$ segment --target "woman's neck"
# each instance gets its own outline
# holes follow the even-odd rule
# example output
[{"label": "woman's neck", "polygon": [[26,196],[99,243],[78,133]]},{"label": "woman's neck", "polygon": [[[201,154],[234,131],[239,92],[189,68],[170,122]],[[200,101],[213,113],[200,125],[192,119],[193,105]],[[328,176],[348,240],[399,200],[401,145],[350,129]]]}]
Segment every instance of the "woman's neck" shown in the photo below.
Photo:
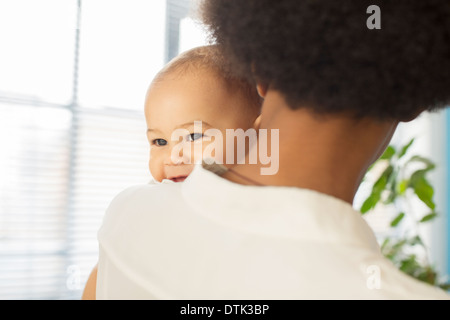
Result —
[{"label": "woman's neck", "polygon": [[[288,108],[282,96],[277,91],[269,91],[265,98],[261,117],[260,130],[266,130],[268,138],[267,150],[276,152],[270,155],[273,162],[276,156],[279,161],[278,171],[271,175],[261,175],[261,168],[268,167],[260,162],[250,165],[248,153],[246,159],[245,164],[233,166],[232,170],[245,177],[264,185],[283,186],[293,186],[315,190],[341,199],[351,204],[362,179],[368,167],[381,155],[391,139],[399,122],[378,122],[374,120],[366,119],[358,121],[346,116],[332,115],[326,117],[318,117],[305,108],[294,110]],[[242,184],[252,184],[236,175],[229,172],[223,175],[228,180]],[[279,140],[275,139],[276,135],[271,135],[271,130],[278,130]]]}]

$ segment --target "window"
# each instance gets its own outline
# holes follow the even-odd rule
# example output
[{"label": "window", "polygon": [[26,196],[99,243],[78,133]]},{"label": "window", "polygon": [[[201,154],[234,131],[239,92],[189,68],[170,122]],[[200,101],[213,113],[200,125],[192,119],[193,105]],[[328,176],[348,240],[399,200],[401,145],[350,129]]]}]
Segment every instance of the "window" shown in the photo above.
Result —
[{"label": "window", "polygon": [[188,17],[195,11],[195,2],[183,0],[99,0],[93,1],[71,0],[11,0],[0,2],[0,41],[3,47],[0,62],[0,189],[0,299],[79,299],[89,274],[96,262],[98,252],[96,235],[106,208],[116,194],[131,185],[145,183],[151,178],[147,168],[148,152],[143,106],[147,87],[158,70],[181,49],[204,43],[203,33],[192,31],[192,19]]}]

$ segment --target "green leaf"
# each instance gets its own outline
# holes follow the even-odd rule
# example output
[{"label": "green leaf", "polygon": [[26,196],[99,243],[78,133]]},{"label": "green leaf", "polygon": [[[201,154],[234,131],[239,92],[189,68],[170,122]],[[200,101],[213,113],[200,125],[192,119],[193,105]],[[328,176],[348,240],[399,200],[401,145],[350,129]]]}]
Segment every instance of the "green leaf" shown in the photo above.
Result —
[{"label": "green leaf", "polygon": [[366,213],[370,210],[374,208],[380,199],[381,198],[381,194],[374,194],[372,193],[364,202],[360,210],[362,214]]},{"label": "green leaf", "polygon": [[409,184],[409,180],[404,179],[404,180],[401,181],[398,185],[398,192],[400,195],[404,195]]},{"label": "green leaf", "polygon": [[429,171],[435,168],[435,164],[429,159],[421,156],[416,155],[412,157],[408,160],[408,164],[410,162],[421,162],[426,165],[425,171]]},{"label": "green leaf", "polygon": [[381,194],[381,193],[386,187],[388,181],[390,177],[393,172],[393,166],[391,165],[389,165],[383,172],[379,178],[374,184],[372,189],[372,193],[377,193]]},{"label": "green leaf", "polygon": [[414,254],[410,254],[406,259],[402,260],[400,266],[400,270],[401,270],[408,274],[413,275],[414,270],[416,270],[421,267],[420,266],[418,263]]},{"label": "green leaf", "polygon": [[426,222],[431,220],[435,218],[436,216],[437,218],[437,213],[433,213],[435,212],[431,213],[427,215],[426,215],[419,221],[422,222]]},{"label": "green leaf", "polygon": [[413,188],[415,193],[423,203],[433,210],[435,209],[435,204],[433,200],[434,190],[433,188],[423,175],[419,176],[413,180],[412,177],[410,182],[412,187]]},{"label": "green leaf", "polygon": [[395,200],[397,196],[396,190],[394,189],[390,190],[389,189],[389,193],[386,199],[386,200],[383,201],[383,204],[387,205],[393,203],[394,203]]},{"label": "green leaf", "polygon": [[444,290],[447,291],[449,291],[450,289],[450,281],[449,283],[445,283],[439,284],[439,287]]},{"label": "green leaf", "polygon": [[415,139],[414,137],[413,139],[411,139],[409,143],[402,148],[398,155],[398,158],[400,158],[404,156],[410,147],[413,143]]},{"label": "green leaf", "polygon": [[405,245],[409,242],[408,241],[407,239],[400,239],[402,240],[398,240],[392,247],[394,249],[399,250]]},{"label": "green leaf", "polygon": [[388,180],[392,174],[393,172],[393,166],[389,165],[383,172],[376,182],[373,185],[371,194],[366,199],[361,207],[360,211],[363,214],[374,208],[377,204],[380,201],[382,192],[385,190]]},{"label": "green leaf", "polygon": [[412,174],[411,175],[409,183],[409,187],[413,187],[413,185],[417,183],[418,179],[419,180],[426,176],[427,170],[425,169],[421,169],[416,171]]},{"label": "green leaf", "polygon": [[389,239],[388,237],[384,239],[381,245],[381,250],[382,250],[388,246],[390,242],[390,237]]},{"label": "green leaf", "polygon": [[391,173],[388,177],[388,179],[386,189],[388,191],[388,195],[383,202],[383,204],[387,205],[388,204],[394,203],[397,198],[398,195],[397,178],[399,171],[397,167],[393,167],[393,169]]},{"label": "green leaf", "polygon": [[392,158],[392,157],[396,152],[395,148],[392,146],[388,146],[381,157],[378,159],[387,160],[388,160]]},{"label": "green leaf", "polygon": [[430,285],[435,285],[437,279],[437,273],[433,269],[431,266],[424,266],[416,270],[415,269],[414,275],[416,278],[427,283],[432,284]]},{"label": "green leaf", "polygon": [[407,243],[412,246],[419,244],[423,246],[424,246],[424,244],[419,235],[416,235],[415,237],[408,239]]},{"label": "green leaf", "polygon": [[398,225],[400,221],[404,218],[405,214],[402,212],[399,214],[398,214],[396,218],[392,220],[390,225],[392,226],[390,227],[394,227]]}]

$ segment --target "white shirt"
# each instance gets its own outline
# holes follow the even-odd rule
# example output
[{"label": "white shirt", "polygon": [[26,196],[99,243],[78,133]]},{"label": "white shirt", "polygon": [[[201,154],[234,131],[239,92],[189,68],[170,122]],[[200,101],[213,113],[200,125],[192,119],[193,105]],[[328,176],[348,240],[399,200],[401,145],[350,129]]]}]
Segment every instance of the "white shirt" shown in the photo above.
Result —
[{"label": "white shirt", "polygon": [[336,198],[310,190],[293,187],[263,186],[249,186],[233,183],[197,165],[185,182],[131,187],[118,195],[110,204],[98,235],[100,250],[97,279],[97,299],[350,299],[450,299],[449,295],[404,274],[382,256],[374,234],[361,215],[349,204]]}]

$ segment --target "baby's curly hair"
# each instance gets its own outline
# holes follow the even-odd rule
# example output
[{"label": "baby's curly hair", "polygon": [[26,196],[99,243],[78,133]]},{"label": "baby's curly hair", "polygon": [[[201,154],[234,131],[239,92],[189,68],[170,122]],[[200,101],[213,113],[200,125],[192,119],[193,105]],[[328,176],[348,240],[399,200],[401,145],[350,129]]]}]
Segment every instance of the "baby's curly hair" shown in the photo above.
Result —
[{"label": "baby's curly hair", "polygon": [[[204,0],[201,6],[203,21],[210,31],[212,38],[230,58],[237,72],[282,93],[290,108],[308,107],[320,114],[349,113],[359,118],[366,117],[404,121],[411,120],[423,111],[441,109],[450,103],[450,0],[409,1],[351,0],[338,1],[328,0]],[[366,23],[371,14],[366,11],[371,4],[380,7],[381,29],[369,29]]]},{"label": "baby's curly hair", "polygon": [[258,93],[253,81],[248,81],[247,77],[240,76],[231,69],[230,62],[223,54],[218,45],[206,45],[193,48],[181,53],[164,66],[155,77],[153,82],[159,81],[170,75],[175,75],[182,76],[189,73],[196,72],[200,70],[209,70],[214,72],[218,78],[229,92],[231,94],[240,94],[242,98],[247,102],[248,110],[240,110],[243,112],[247,111],[259,114],[261,109],[262,100]]}]

